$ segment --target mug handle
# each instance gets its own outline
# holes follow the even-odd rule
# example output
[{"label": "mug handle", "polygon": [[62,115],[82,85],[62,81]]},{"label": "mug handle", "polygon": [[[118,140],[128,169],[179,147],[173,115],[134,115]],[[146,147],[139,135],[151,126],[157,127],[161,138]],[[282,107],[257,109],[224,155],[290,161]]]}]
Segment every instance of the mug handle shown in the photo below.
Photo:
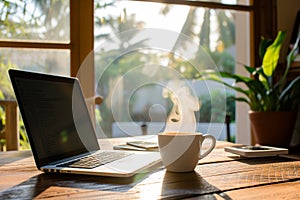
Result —
[{"label": "mug handle", "polygon": [[207,156],[214,148],[216,144],[216,139],[211,135],[203,135],[204,139],[202,141],[200,145],[201,145],[201,149],[202,147],[202,145],[205,139],[210,139],[212,142],[211,146],[202,154],[200,150],[199,160],[200,159],[201,159]]}]

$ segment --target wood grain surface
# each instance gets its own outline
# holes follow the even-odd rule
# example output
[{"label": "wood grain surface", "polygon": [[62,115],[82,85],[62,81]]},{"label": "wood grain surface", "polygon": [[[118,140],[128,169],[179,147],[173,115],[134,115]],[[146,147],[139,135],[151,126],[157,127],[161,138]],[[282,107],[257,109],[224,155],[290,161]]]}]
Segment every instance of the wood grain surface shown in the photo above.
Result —
[{"label": "wood grain surface", "polygon": [[118,178],[64,174],[54,174],[42,173],[36,169],[33,158],[30,151],[16,151],[0,153],[0,199],[40,199],[44,198],[57,199],[181,199],[185,198],[204,199],[265,199],[300,198],[300,162],[295,155],[293,159],[281,157],[271,157],[246,159],[224,151],[222,147],[233,144],[218,142],[218,146],[210,155],[199,162],[194,172],[186,173],[177,173],[167,172],[162,166],[158,165],[151,168],[144,172],[129,178]]}]

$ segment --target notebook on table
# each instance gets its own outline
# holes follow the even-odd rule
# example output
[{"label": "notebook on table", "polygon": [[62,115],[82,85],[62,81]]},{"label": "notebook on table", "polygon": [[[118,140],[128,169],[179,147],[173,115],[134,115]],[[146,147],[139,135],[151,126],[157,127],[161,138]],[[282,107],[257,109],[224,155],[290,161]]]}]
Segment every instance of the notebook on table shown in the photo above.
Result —
[{"label": "notebook on table", "polygon": [[147,168],[160,162],[160,156],[159,152],[144,152],[113,150],[102,150],[99,145],[97,138],[78,79],[74,78],[10,69],[9,74],[26,130],[37,168],[42,171],[47,172],[84,174],[120,177],[129,177]]}]

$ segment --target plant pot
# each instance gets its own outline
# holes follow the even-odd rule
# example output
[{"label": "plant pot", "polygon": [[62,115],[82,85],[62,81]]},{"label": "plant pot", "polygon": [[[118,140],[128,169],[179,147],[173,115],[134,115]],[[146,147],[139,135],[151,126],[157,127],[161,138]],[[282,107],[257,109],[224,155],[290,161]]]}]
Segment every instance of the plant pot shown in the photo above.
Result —
[{"label": "plant pot", "polygon": [[261,112],[249,111],[250,120],[251,124],[252,131],[257,144],[270,146],[279,147],[289,148],[294,129],[296,119],[297,115],[297,112],[280,112],[282,111],[274,112]]}]

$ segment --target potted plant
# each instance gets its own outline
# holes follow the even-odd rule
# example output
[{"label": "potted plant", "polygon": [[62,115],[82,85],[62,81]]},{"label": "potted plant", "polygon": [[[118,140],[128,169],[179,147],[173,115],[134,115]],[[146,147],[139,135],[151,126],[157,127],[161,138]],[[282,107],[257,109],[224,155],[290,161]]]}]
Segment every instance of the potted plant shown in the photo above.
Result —
[{"label": "potted plant", "polygon": [[[282,147],[289,147],[296,119],[300,98],[300,76],[291,81],[286,80],[288,73],[297,51],[299,40],[299,35],[293,48],[289,53],[286,60],[286,67],[283,74],[275,81],[274,73],[278,63],[281,48],[287,32],[279,31],[275,40],[273,41],[262,38],[260,45],[259,53],[262,60],[262,65],[259,67],[244,66],[245,70],[250,74],[250,77],[224,72],[217,72],[221,75],[216,77],[216,72],[207,71],[203,74],[203,78],[219,82],[236,91],[244,95],[241,97],[230,97],[238,101],[247,103],[250,107],[249,115],[253,134],[258,144]],[[234,79],[236,83],[243,83],[246,87],[231,85],[223,81],[220,77]]]}]

